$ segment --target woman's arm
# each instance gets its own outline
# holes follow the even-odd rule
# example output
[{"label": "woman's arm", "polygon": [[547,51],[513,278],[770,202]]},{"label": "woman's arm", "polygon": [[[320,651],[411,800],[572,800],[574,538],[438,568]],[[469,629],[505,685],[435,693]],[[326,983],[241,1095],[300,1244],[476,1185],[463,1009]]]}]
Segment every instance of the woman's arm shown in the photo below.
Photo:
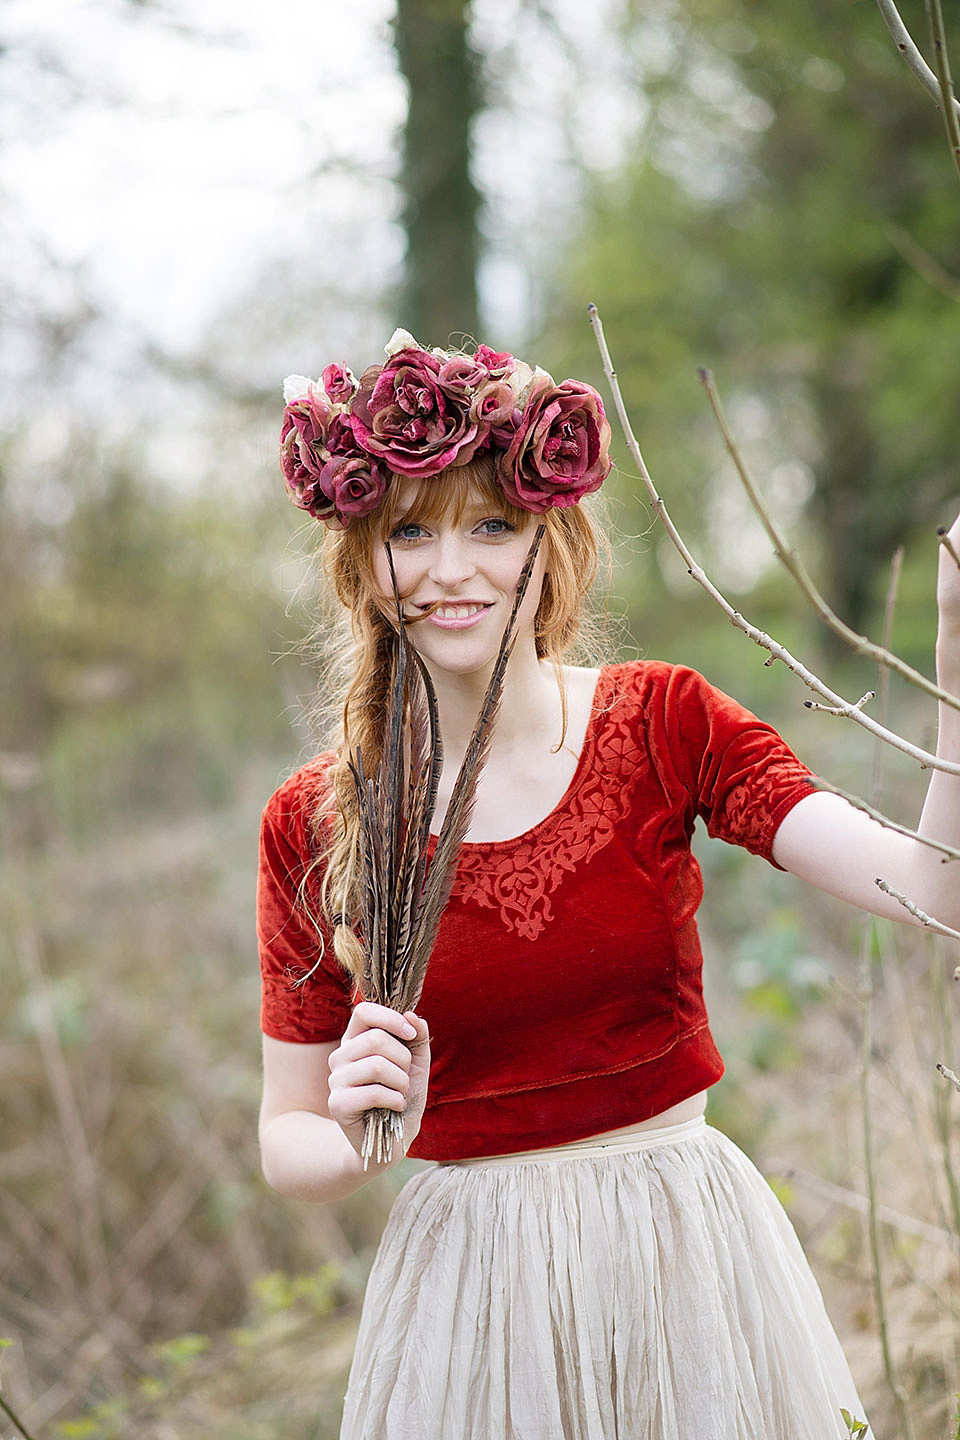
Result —
[{"label": "woman's arm", "polygon": [[427,1023],[410,1011],[403,1015],[381,1006],[361,1002],[355,1009],[340,1044],[298,1044],[263,1037],[263,1094],[260,1116],[261,1161],[264,1175],[271,1187],[292,1198],[329,1201],[349,1194],[403,1158],[398,1149],[389,1165],[370,1164],[365,1172],[360,1154],[365,1113],[372,1108],[387,1108],[404,1114],[404,1151],[418,1135],[425,1102],[430,1059]]},{"label": "woman's arm", "polygon": [[[960,861],[947,859],[931,848],[888,829],[832,794],[820,792],[803,799],[789,812],[777,832],[772,852],[778,864],[827,892],[883,917],[917,923],[905,908],[875,886],[879,877],[913,901],[922,911],[952,928],[960,929]],[[941,688],[960,695],[960,569],[944,547],[940,549],[937,591],[938,604],[937,675]],[[960,777],[933,770],[918,827],[919,832],[960,849]],[[940,703],[937,755],[960,763],[960,710]],[[949,534],[955,549],[960,550],[960,517]]]}]

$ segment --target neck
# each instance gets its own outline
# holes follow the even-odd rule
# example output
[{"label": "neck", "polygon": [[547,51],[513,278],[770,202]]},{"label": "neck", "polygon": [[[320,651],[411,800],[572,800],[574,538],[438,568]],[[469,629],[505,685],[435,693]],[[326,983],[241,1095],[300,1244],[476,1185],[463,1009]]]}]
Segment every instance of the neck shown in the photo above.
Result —
[{"label": "neck", "polygon": [[[519,741],[558,744],[562,735],[561,698],[554,670],[550,664],[537,658],[534,645],[517,645],[507,667],[500,705],[491,742],[491,752],[509,750]],[[445,771],[458,768],[470,740],[490,677],[490,670],[464,675],[456,675],[431,669],[438,705]]]}]

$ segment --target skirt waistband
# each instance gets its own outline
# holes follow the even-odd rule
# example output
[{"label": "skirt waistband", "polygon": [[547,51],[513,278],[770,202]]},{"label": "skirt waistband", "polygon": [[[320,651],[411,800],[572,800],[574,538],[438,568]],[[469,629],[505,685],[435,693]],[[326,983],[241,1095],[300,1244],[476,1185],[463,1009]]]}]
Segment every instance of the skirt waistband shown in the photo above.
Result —
[{"label": "skirt waistband", "polygon": [[706,1120],[703,1114],[671,1125],[603,1138],[592,1137],[558,1146],[506,1155],[470,1158],[448,1163],[463,1166],[493,1165],[505,1166],[536,1162],[597,1157],[606,1155],[641,1152],[696,1138],[706,1131]]}]

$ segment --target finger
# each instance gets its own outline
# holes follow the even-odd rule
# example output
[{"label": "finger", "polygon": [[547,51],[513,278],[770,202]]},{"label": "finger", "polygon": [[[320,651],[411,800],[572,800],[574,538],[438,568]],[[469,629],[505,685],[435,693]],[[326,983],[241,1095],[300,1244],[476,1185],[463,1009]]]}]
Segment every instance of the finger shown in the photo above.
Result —
[{"label": "finger", "polygon": [[344,1127],[358,1124],[367,1112],[374,1109],[386,1109],[403,1114],[407,1107],[406,1097],[385,1086],[373,1084],[352,1090],[331,1093],[329,1107],[331,1117]]},{"label": "finger", "polygon": [[352,1036],[372,1028],[381,1028],[405,1041],[417,1038],[417,1029],[406,1016],[388,1007],[365,1001],[360,1001],[353,1011],[344,1036]]},{"label": "finger", "polygon": [[411,1060],[411,1049],[402,1041],[380,1029],[374,1029],[365,1031],[351,1038],[345,1036],[339,1047],[331,1053],[329,1064],[331,1068],[368,1056],[381,1055],[407,1070]]},{"label": "finger", "polygon": [[374,1055],[355,1060],[331,1070],[330,1088],[341,1090],[361,1087],[371,1084],[380,1084],[394,1089],[403,1094],[408,1093],[410,1081],[407,1068],[401,1068],[382,1056]]},{"label": "finger", "polygon": [[429,1044],[430,1038],[428,1023],[413,1011],[406,1011],[403,1017],[415,1030],[416,1034],[408,1040],[408,1048],[412,1051],[418,1050]]}]

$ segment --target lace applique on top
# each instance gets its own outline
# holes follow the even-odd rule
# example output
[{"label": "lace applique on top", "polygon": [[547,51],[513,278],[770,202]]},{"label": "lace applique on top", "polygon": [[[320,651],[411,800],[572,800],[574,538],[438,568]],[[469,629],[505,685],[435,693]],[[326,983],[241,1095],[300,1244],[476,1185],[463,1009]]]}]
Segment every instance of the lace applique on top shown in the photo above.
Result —
[{"label": "lace applique on top", "polygon": [[559,804],[544,820],[522,835],[504,841],[467,843],[462,847],[453,893],[456,899],[499,911],[503,926],[525,939],[537,939],[554,915],[551,897],[565,876],[602,850],[614,836],[616,825],[630,813],[632,788],[649,767],[649,758],[636,733],[636,716],[611,703],[616,681],[605,671],[598,681],[583,747],[574,777]]}]

